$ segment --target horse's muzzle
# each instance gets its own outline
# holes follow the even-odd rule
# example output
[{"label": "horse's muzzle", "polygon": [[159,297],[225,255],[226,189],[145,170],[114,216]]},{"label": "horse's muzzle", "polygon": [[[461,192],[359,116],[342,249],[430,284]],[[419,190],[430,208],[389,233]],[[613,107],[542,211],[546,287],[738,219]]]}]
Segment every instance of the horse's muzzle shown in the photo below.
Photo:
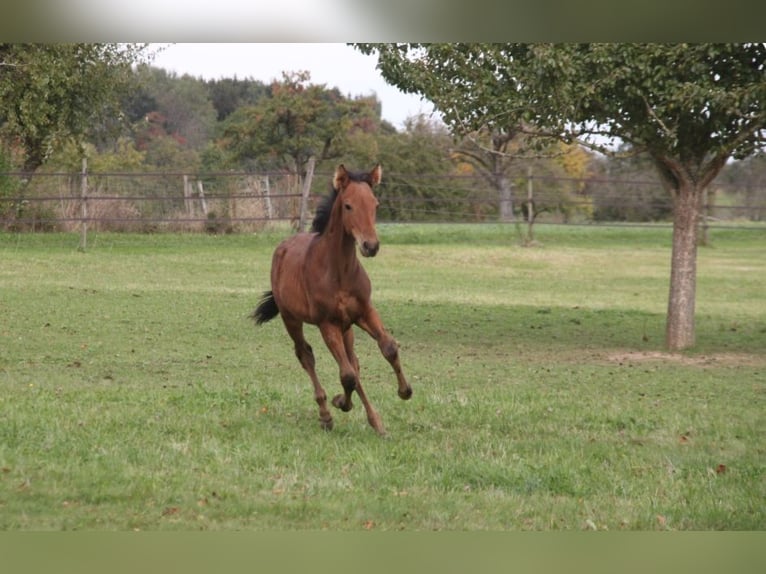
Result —
[{"label": "horse's muzzle", "polygon": [[365,257],[374,257],[377,253],[379,249],[379,241],[363,241],[360,246],[361,254]]}]

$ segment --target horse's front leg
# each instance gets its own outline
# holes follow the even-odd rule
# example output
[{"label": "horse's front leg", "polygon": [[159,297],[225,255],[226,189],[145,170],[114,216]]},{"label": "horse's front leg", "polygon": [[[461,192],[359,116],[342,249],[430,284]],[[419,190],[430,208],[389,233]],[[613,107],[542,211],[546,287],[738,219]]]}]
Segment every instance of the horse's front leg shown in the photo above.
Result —
[{"label": "horse's front leg", "polygon": [[396,375],[398,383],[398,393],[399,397],[406,400],[412,397],[412,389],[405,377],[402,370],[398,354],[398,344],[394,338],[388,333],[384,326],[376,309],[370,305],[365,313],[356,323],[371,336],[377,343],[383,355],[392,367]]},{"label": "horse's front leg", "polygon": [[356,380],[354,386],[348,385],[344,385],[344,393],[341,395],[336,395],[332,401],[333,405],[345,412],[350,411],[353,407],[352,398],[352,394],[354,390],[358,389],[360,382],[360,371],[359,362],[354,350],[354,335],[353,328],[349,327],[343,334],[343,343],[346,356],[354,369],[356,374]]},{"label": "horse's front leg", "polygon": [[369,424],[381,435],[386,434],[381,419],[369,401],[359,379],[359,367],[358,360],[353,350],[353,332],[350,328],[344,331],[338,326],[331,323],[323,323],[319,328],[325,342],[339,366],[341,383],[344,391],[342,395],[335,396],[332,401],[333,405],[346,412],[352,409],[351,394],[356,391],[364,406]]}]

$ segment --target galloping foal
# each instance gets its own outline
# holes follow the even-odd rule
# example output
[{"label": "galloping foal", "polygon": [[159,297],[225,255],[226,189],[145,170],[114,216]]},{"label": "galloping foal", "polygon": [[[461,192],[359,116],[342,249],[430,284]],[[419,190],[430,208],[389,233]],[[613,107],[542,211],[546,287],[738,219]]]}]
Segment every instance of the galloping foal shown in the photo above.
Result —
[{"label": "galloping foal", "polygon": [[383,355],[392,366],[398,381],[398,396],[405,400],[411,398],[412,390],[402,371],[398,355],[398,344],[386,330],[371,300],[371,283],[356,254],[356,245],[364,257],[374,257],[380,248],[375,226],[378,202],[371,189],[381,181],[382,168],[378,163],[369,173],[351,173],[341,164],[335,171],[332,183],[332,191],[318,207],[310,232],[296,234],[283,241],[274,252],[271,271],[271,290],[266,292],[252,315],[257,324],[263,324],[280,314],[288,333],[294,342],[296,356],[312,381],[322,428],[329,430],[334,426],[332,416],[327,407],[327,397],[316,375],[314,354],[303,333],[303,323],[316,325],[339,367],[343,394],[336,395],[331,402],[334,406],[346,412],[352,409],[352,393],[356,391],[364,406],[369,424],[381,435],[386,434],[380,417],[368,400],[359,378],[359,362],[354,350],[353,325],[357,325],[375,339]]}]

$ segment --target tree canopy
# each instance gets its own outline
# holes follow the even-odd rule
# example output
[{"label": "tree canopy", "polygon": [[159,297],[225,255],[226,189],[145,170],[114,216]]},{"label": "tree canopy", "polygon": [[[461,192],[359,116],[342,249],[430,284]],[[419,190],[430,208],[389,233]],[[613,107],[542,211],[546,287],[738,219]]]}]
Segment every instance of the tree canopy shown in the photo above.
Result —
[{"label": "tree canopy", "polygon": [[0,44],[0,132],[5,138],[17,141],[25,151],[24,170],[31,173],[58,147],[68,138],[79,138],[99,127],[106,125],[105,118],[119,112],[120,96],[129,89],[132,79],[132,65],[146,53],[146,46],[127,44]]},{"label": "tree canopy", "polygon": [[729,157],[746,158],[766,142],[766,69],[766,44],[356,44],[363,53],[377,53],[379,69],[386,80],[407,92],[420,94],[434,103],[446,122],[461,133],[486,127],[518,125],[538,136],[580,141],[593,149],[608,153],[607,139],[618,138],[658,158],[678,159],[690,173],[701,174],[709,164],[717,165]]},{"label": "tree canopy", "polygon": [[350,130],[352,123],[351,109],[347,100],[336,90],[327,90],[324,85],[309,84],[310,76],[307,72],[283,73],[282,81],[272,83],[269,97],[260,99],[257,103],[240,107],[227,118],[223,131],[222,145],[236,161],[256,162],[261,169],[287,169],[292,173],[301,173],[309,159],[313,157],[318,160],[337,157],[339,140]]},{"label": "tree canopy", "polygon": [[378,55],[378,67],[386,80],[407,92],[418,93],[432,102],[455,132],[464,133],[485,128],[514,126],[542,141],[553,138],[584,145],[608,153],[606,141],[618,139],[650,157],[674,202],[674,233],[666,343],[670,349],[683,349],[694,344],[694,311],[696,287],[697,220],[704,191],[730,158],[746,158],[766,144],[766,44],[355,44],[362,53]]}]

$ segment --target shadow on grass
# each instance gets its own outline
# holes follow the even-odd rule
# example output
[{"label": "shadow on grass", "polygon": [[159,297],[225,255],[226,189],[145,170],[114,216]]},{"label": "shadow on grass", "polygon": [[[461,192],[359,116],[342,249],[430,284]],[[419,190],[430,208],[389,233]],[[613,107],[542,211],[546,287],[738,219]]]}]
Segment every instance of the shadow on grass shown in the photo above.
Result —
[{"label": "shadow on grass", "polygon": [[[404,342],[422,345],[485,347],[511,354],[524,350],[549,353],[554,360],[556,353],[601,350],[624,350],[654,352],[665,351],[665,315],[636,310],[600,308],[513,305],[503,306],[474,304],[466,305],[407,302],[378,305],[384,317],[389,316],[390,330]],[[702,315],[697,318],[697,345],[687,353],[712,353],[719,352],[763,355],[766,336],[766,322],[755,320],[748,322],[734,321],[730,318]]]}]

